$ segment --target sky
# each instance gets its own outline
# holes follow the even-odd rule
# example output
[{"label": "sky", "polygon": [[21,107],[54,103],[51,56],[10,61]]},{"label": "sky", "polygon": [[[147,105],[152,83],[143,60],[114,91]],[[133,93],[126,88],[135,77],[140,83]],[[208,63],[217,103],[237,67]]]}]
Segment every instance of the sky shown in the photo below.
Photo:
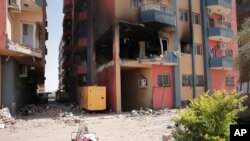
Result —
[{"label": "sky", "polygon": [[62,26],[63,14],[62,10],[63,6],[63,0],[47,0],[48,5],[47,8],[47,15],[48,25],[47,29],[49,33],[49,38],[46,43],[47,49],[48,49],[48,53],[46,57],[46,61],[45,74],[46,77],[45,86],[46,91],[54,91],[58,89],[58,58],[59,52],[58,50],[60,41],[62,34]]}]

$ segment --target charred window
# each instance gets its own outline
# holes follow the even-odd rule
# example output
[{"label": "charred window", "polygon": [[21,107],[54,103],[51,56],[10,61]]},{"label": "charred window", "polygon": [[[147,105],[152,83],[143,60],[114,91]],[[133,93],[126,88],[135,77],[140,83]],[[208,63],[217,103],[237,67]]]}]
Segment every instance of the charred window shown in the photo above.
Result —
[{"label": "charred window", "polygon": [[181,51],[182,53],[186,53],[191,54],[191,47],[189,43],[187,42],[181,42]]}]

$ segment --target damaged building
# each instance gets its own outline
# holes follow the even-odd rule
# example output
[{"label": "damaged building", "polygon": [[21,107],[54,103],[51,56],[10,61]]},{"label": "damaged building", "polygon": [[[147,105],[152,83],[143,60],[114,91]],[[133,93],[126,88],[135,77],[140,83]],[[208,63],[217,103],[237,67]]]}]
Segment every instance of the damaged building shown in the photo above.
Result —
[{"label": "damaged building", "polygon": [[48,35],[46,28],[47,24],[46,17],[46,0],[0,0],[0,18],[1,16],[0,25],[0,91],[0,105],[9,108],[12,114],[13,114],[23,106],[26,104],[34,103],[37,91],[44,89],[45,71],[45,57],[47,50],[45,45]]},{"label": "damaged building", "polygon": [[190,99],[198,97],[206,91],[210,90],[221,89],[232,91],[236,86],[238,78],[238,72],[233,69],[233,60],[238,54],[236,14],[235,0],[143,0],[64,0],[64,9],[63,34],[60,46],[59,68],[60,88],[71,94],[76,99],[79,87],[95,85],[106,86],[107,90],[107,107],[117,112],[143,108],[151,108],[155,109],[179,107]]}]

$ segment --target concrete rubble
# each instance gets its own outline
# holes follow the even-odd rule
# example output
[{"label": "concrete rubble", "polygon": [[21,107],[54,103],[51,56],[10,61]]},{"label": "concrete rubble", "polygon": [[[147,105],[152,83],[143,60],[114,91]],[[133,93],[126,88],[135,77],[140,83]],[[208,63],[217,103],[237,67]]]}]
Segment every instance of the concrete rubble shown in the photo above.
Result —
[{"label": "concrete rubble", "polygon": [[12,117],[11,116],[10,112],[8,108],[4,108],[0,110],[0,129],[3,128],[5,128],[7,124],[8,125],[15,124],[15,122],[16,122],[14,118]]},{"label": "concrete rubble", "polygon": [[76,116],[72,113],[78,113],[80,112],[79,107],[75,106],[72,104],[57,104],[43,105],[39,105],[37,106],[33,104],[31,105],[27,105],[21,109],[20,114],[22,116],[26,116],[39,115],[44,117],[49,117],[61,123],[62,122],[69,125],[73,125],[81,123],[84,120],[79,117]]},{"label": "concrete rubble", "polygon": [[132,110],[130,113],[131,116],[133,117],[147,115],[155,115],[153,116],[161,115],[168,112],[173,112],[167,109],[155,111],[151,110],[153,109],[147,108],[146,109],[140,108],[140,110]]}]

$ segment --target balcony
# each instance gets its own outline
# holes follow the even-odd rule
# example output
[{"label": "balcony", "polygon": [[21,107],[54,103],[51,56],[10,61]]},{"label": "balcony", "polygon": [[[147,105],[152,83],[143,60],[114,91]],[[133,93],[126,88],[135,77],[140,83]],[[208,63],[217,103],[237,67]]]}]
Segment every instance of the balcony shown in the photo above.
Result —
[{"label": "balcony", "polygon": [[143,59],[141,59],[141,64],[161,64],[173,66],[173,65],[177,65],[177,57],[174,52],[170,51],[165,51],[164,56],[162,57],[158,57]]},{"label": "balcony", "polygon": [[232,8],[232,0],[207,0],[207,6],[210,10],[210,12],[215,13],[221,15],[227,15],[231,12]]},{"label": "balcony", "polygon": [[23,45],[12,43],[14,42],[9,42],[7,48],[11,51],[17,52],[24,55],[35,56],[33,57],[41,58],[43,57],[42,50],[41,48],[36,48],[28,47]]},{"label": "balcony", "polygon": [[156,3],[149,3],[151,4],[146,4],[141,6],[140,9],[139,15],[140,21],[140,23],[144,24],[147,26],[155,27],[159,27],[161,28],[165,26],[169,26],[174,27],[176,26],[176,17],[175,13],[173,9],[165,5],[160,4]]},{"label": "balcony", "polygon": [[225,42],[226,43],[232,40],[234,36],[234,34],[231,28],[231,24],[226,22],[219,22],[211,24],[208,31],[210,41],[211,40],[217,41],[221,42]]},{"label": "balcony", "polygon": [[222,57],[220,58],[210,58],[210,65],[211,69],[227,70],[232,69],[233,67],[233,58],[231,57]]}]

